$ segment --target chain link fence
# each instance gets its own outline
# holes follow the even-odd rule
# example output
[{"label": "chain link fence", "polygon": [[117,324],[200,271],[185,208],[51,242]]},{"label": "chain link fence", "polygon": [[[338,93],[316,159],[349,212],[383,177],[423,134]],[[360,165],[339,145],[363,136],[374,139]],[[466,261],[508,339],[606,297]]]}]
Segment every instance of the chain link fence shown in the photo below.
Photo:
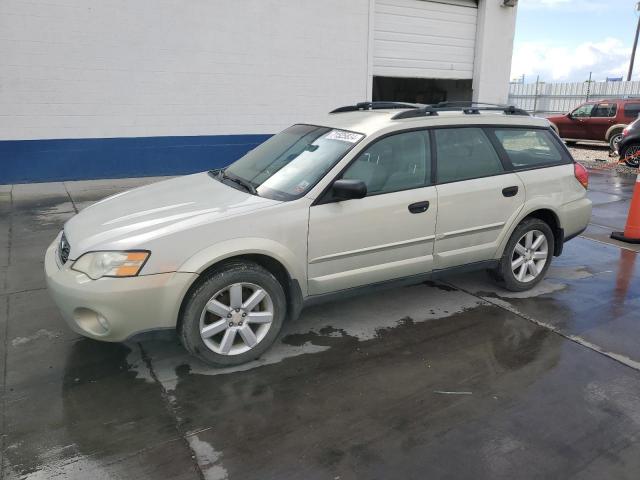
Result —
[{"label": "chain link fence", "polygon": [[531,84],[511,83],[509,93],[509,105],[514,105],[537,115],[545,115],[569,112],[579,105],[589,100],[608,99],[618,99],[634,97],[640,97],[640,81],[588,82],[548,83],[540,81]]}]

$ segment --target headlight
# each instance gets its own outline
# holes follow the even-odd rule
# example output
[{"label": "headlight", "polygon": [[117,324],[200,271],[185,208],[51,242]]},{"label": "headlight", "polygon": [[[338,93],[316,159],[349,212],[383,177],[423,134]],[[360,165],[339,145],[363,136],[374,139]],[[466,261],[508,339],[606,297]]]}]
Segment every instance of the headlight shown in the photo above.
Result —
[{"label": "headlight", "polygon": [[84,273],[92,279],[96,280],[102,277],[130,277],[138,275],[151,253],[147,251],[102,251],[100,252],[90,252],[86,253],[73,263],[71,269]]}]

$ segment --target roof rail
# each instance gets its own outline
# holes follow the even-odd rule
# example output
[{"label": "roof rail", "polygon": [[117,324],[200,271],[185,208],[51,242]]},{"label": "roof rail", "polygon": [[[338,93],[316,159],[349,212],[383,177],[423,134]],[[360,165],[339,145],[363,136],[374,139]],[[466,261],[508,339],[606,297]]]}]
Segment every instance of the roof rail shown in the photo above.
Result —
[{"label": "roof rail", "polygon": [[423,105],[400,102],[378,101],[372,102],[360,102],[355,105],[350,105],[337,108],[328,113],[337,113],[359,111],[381,109],[404,109],[408,108],[415,109],[420,107]]},{"label": "roof rail", "polygon": [[501,111],[508,115],[518,115],[529,116],[529,113],[522,109],[512,106],[474,102],[441,102],[434,105],[427,105],[398,113],[391,118],[395,120],[398,119],[412,118],[424,116],[431,116],[438,115],[438,112],[451,111],[461,111],[466,114],[478,114],[482,111]]}]

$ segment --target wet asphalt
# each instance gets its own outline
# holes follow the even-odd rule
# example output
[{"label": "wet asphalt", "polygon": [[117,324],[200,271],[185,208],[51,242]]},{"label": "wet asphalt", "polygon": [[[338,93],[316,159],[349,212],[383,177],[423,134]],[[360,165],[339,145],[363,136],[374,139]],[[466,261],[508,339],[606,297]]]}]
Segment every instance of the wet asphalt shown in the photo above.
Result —
[{"label": "wet asphalt", "polygon": [[532,291],[516,294],[499,289],[483,271],[309,308],[297,322],[288,325],[277,344],[256,362],[233,369],[212,369],[189,357],[171,332],[149,334],[123,344],[102,343],[83,338],[67,329],[44,288],[43,252],[67,218],[97,199],[155,179],[139,179],[0,186],[0,346],[2,478],[145,479],[255,479],[594,478],[638,479],[640,466],[640,262],[633,247],[608,240],[609,231],[623,227],[635,178],[609,172],[592,172],[590,195],[594,202],[593,222],[584,235],[566,244],[563,257],[555,258],[546,280]]}]

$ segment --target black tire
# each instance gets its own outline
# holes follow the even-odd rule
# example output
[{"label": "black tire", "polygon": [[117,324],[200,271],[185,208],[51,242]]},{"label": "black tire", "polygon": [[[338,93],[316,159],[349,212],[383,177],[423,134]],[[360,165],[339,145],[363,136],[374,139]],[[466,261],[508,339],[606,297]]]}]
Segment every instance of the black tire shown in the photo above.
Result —
[{"label": "black tire", "polygon": [[[257,358],[269,348],[275,341],[283,325],[286,315],[286,296],[282,286],[273,274],[259,265],[252,262],[231,261],[223,264],[203,278],[190,291],[185,299],[185,306],[179,322],[178,334],[185,348],[193,355],[215,367],[224,367],[242,364]],[[247,352],[231,355],[222,354],[215,352],[206,345],[200,334],[200,319],[206,304],[216,293],[233,284],[241,282],[255,284],[267,292],[273,304],[273,315],[271,326],[263,339]]]},{"label": "black tire", "polygon": [[565,140],[565,142],[564,143],[568,146],[572,147],[576,145],[577,143],[577,141]]},{"label": "black tire", "polygon": [[609,143],[610,149],[611,151],[615,151],[617,146],[617,144],[622,138],[622,130],[617,130],[613,132],[612,133],[609,139]]},{"label": "black tire", "polygon": [[[542,220],[535,218],[526,218],[516,228],[508,241],[498,267],[494,274],[497,279],[499,284],[508,290],[518,292],[531,289],[543,279],[552,261],[555,243],[553,232],[547,223]],[[537,230],[543,233],[547,242],[547,260],[543,268],[534,280],[526,282],[519,281],[512,270],[511,265],[516,244],[526,233],[533,230]]]},{"label": "black tire", "polygon": [[[625,146],[623,150],[619,152],[621,160],[629,156],[634,152],[634,156],[635,155],[640,152],[640,143],[632,143]],[[624,161],[626,165],[632,168],[638,168],[640,161],[640,157],[637,156]]]}]

